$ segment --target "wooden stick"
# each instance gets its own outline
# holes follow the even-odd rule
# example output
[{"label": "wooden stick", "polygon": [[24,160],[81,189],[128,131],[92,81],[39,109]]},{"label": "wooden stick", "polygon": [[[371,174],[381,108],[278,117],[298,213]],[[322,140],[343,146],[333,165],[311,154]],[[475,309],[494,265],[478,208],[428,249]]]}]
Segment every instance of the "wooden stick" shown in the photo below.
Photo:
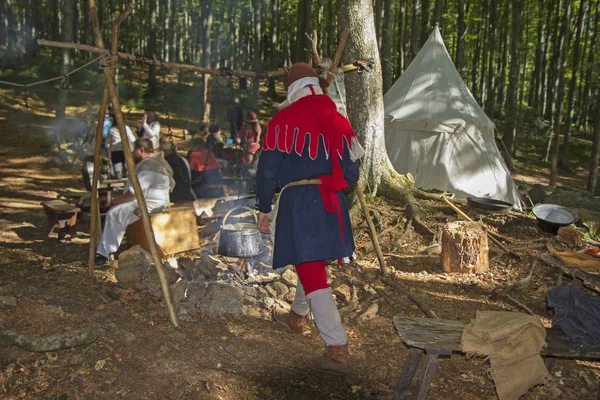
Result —
[{"label": "wooden stick", "polygon": [[330,73],[327,77],[327,82],[331,82],[335,73],[334,71],[337,69],[337,66],[341,60],[344,49],[349,36],[349,29],[345,28],[343,32],[339,43],[333,60],[329,71]]},{"label": "wooden stick", "polygon": [[525,312],[531,315],[535,315],[535,313],[529,308],[525,305],[521,303],[517,300],[511,296],[507,294],[500,294],[500,298],[504,301]]},{"label": "wooden stick", "polygon": [[[466,220],[472,222],[476,222],[472,219],[461,210],[452,203],[447,197],[443,196],[444,201],[460,216]],[[501,243],[496,239],[492,236],[489,234],[491,233],[486,230],[486,234],[487,233],[490,240],[494,243],[502,250],[507,253],[509,253],[514,254]]]},{"label": "wooden stick", "polygon": [[414,303],[430,318],[439,319],[437,315],[416,296],[409,291],[404,285],[397,281],[393,281],[390,279],[385,279],[383,282],[396,289],[397,291],[406,296]]},{"label": "wooden stick", "polygon": [[[65,42],[52,41],[43,39],[39,39],[37,43],[41,46],[72,49],[89,52],[97,54],[108,54],[108,51],[103,48],[88,45]],[[198,72],[203,74],[220,75],[222,71],[189,64],[166,62],[163,65],[168,69],[172,69]],[[353,64],[347,64],[338,68],[333,63],[330,72],[335,74],[349,72],[359,69]],[[256,78],[261,75],[254,71],[236,70],[232,70],[232,76]],[[264,74],[267,78],[276,77],[283,77],[288,75],[286,69],[277,69],[279,70],[266,71]],[[136,61],[137,57],[131,54],[118,52],[119,58],[131,61]]]},{"label": "wooden stick", "polygon": [[[179,323],[171,295],[169,286],[155,240],[154,234],[146,203],[137,175],[133,158],[130,147],[126,145],[123,148],[125,160],[129,174],[129,179],[132,185],[139,209],[144,231],[150,248],[150,252],[160,281],[163,295],[170,319],[174,326],[178,327]],[[124,118],[122,113],[111,70],[108,68],[103,68],[105,79],[105,83],[108,89],[112,104],[113,111],[117,122],[122,143],[128,143]],[[97,44],[102,44],[101,32],[94,0],[89,0],[90,14]]]},{"label": "wooden stick", "polygon": [[[91,196],[90,237],[90,245],[88,257],[88,274],[91,279],[94,273],[94,263],[96,246],[100,239],[102,232],[99,206],[98,191],[98,183],[100,171],[101,145],[104,119],[109,97],[108,87],[105,85],[103,92],[101,104],[98,114],[97,125],[94,140],[94,167],[91,190]],[[116,53],[118,49],[119,25],[133,12],[133,7],[131,4],[122,14],[116,17],[112,24],[111,52]],[[98,46],[104,47],[101,36]],[[116,71],[113,71],[113,78],[114,76]]]},{"label": "wooden stick", "polygon": [[383,254],[381,250],[373,222],[370,216],[369,210],[363,193],[363,185],[361,181],[356,183],[355,191],[361,205],[362,210],[366,220],[369,227],[371,239],[378,258],[382,274],[385,276],[389,272],[387,268]]}]

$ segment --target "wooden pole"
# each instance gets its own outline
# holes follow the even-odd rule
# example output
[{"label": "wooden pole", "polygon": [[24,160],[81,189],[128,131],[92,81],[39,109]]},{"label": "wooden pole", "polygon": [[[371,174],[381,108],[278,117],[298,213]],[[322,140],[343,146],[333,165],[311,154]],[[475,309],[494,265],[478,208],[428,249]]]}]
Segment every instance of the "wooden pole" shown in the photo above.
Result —
[{"label": "wooden pole", "polygon": [[343,32],[335,54],[330,68],[330,73],[327,77],[327,82],[331,82],[335,73],[337,72],[337,66],[341,60],[344,48],[346,44],[349,37],[349,29],[345,28]]},{"label": "wooden pole", "polygon": [[379,262],[382,274],[385,276],[389,273],[387,266],[386,266],[384,257],[379,244],[376,231],[372,220],[369,211],[363,192],[363,185],[361,181],[358,181],[355,187],[355,191],[360,202],[363,213],[368,225],[371,237]]},{"label": "wooden pole", "polygon": [[[100,171],[101,145],[104,118],[108,102],[109,93],[107,85],[105,84],[102,97],[101,105],[99,110],[96,130],[94,138],[95,147],[94,148],[94,168],[92,180],[91,200],[90,237],[90,245],[88,259],[88,275],[93,278],[94,268],[95,249],[102,233],[99,205],[98,192],[98,183]],[[119,25],[128,17],[133,10],[133,6],[130,5],[122,15],[116,17],[112,24],[111,51],[114,55],[118,50]],[[103,38],[99,36],[97,46],[104,48]],[[112,71],[113,78],[116,71]]]},{"label": "wooden pole", "polygon": [[[136,172],[133,157],[129,145],[124,145],[123,150],[128,171],[129,171],[129,179],[132,185],[137,202],[145,234],[150,248],[150,252],[160,281],[163,295],[172,324],[177,327],[179,326],[178,318],[173,303],[169,287],[156,244],[147,207]],[[105,66],[103,70],[105,77],[105,83],[108,89],[113,111],[116,119],[122,143],[126,144],[129,143],[126,133],[126,128],[124,120],[112,75],[111,68]],[[101,32],[98,19],[97,10],[95,6],[95,0],[89,0],[90,14],[97,45],[102,43]],[[116,67],[116,60],[114,60],[111,67]],[[124,18],[117,18],[120,24]]]},{"label": "wooden pole", "polygon": [[[109,52],[106,49],[88,45],[54,41],[39,39],[37,43],[41,46],[72,49],[99,54],[106,54]],[[163,63],[167,69],[172,69],[199,72],[203,74],[220,75],[223,71],[200,67],[195,65],[169,62]],[[348,64],[338,68],[335,66],[338,64],[332,64],[331,73],[343,73],[353,71],[358,69],[354,64]],[[232,75],[240,77],[260,78],[260,74],[254,71],[232,70]],[[282,69],[268,71],[264,73],[264,78],[277,77],[283,77],[287,75],[286,70]],[[120,52],[118,54],[119,58],[135,62],[138,58],[134,55]]]}]

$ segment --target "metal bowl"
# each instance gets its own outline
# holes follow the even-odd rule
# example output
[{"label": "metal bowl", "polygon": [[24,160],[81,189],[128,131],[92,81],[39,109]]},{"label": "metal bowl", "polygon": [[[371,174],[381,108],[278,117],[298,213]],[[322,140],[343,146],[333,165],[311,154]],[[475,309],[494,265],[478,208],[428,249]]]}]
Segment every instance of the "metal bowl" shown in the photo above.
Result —
[{"label": "metal bowl", "polygon": [[541,229],[546,232],[554,234],[558,234],[558,228],[570,225],[577,220],[577,216],[570,210],[562,206],[553,204],[539,204],[534,207],[532,211],[536,218]]},{"label": "metal bowl", "polygon": [[492,212],[505,213],[509,211],[513,206],[513,204],[503,201],[489,198],[477,197],[467,197],[467,201],[469,206],[475,208]]}]

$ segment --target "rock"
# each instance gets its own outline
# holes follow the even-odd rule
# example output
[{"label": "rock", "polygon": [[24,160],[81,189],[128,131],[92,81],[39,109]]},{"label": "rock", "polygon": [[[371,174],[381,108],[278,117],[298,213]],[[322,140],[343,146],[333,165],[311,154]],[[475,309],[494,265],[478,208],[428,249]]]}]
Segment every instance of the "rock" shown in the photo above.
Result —
[{"label": "rock", "polygon": [[294,301],[296,293],[296,288],[290,288],[288,292],[284,296],[284,300],[289,303],[291,303]]},{"label": "rock", "polygon": [[344,303],[349,303],[352,297],[351,292],[351,290],[349,286],[345,284],[341,284],[333,289],[333,293],[338,299]]},{"label": "rock", "polygon": [[15,297],[9,296],[0,296],[0,309],[6,309],[10,308],[15,307],[17,306],[17,302]]},{"label": "rock", "polygon": [[179,265],[177,259],[175,258],[170,258],[166,260],[163,265],[165,268],[169,268],[174,270],[178,270],[179,269]]},{"label": "rock", "polygon": [[127,344],[130,344],[136,341],[137,341],[137,339],[136,335],[130,332],[123,330],[119,329],[118,331],[118,335],[121,339],[121,340]]},{"label": "rock", "polygon": [[186,257],[182,257],[177,260],[178,262],[179,268],[184,269],[189,269],[193,268],[193,260],[190,258]]},{"label": "rock", "polygon": [[245,295],[243,298],[243,304],[246,305],[256,305],[258,304],[258,300],[254,297],[249,296]]},{"label": "rock", "polygon": [[215,278],[223,274],[229,268],[219,260],[214,258],[207,253],[203,253],[200,257],[195,259],[193,263],[193,268],[197,269],[204,275],[209,278]]},{"label": "rock", "polygon": [[546,190],[545,186],[544,186],[540,184],[534,184],[531,189],[527,191],[527,194],[535,206],[535,204],[543,203],[545,202],[547,197]]},{"label": "rock", "polygon": [[356,318],[359,323],[363,323],[372,319],[376,316],[379,310],[379,307],[377,303],[374,303],[363,313]]},{"label": "rock", "polygon": [[279,307],[285,310],[285,311],[289,311],[291,308],[290,304],[289,304],[284,301],[274,298],[268,297],[264,297],[263,302],[264,308],[269,310],[275,307]]},{"label": "rock", "polygon": [[254,289],[256,289],[257,297],[262,297],[262,298],[270,296],[269,295],[267,291],[266,291],[264,287],[260,286],[259,286]]},{"label": "rock", "polygon": [[181,280],[171,285],[171,292],[173,299],[174,302],[177,303],[181,301],[185,298],[186,292],[189,286],[188,282],[184,280]]},{"label": "rock", "polygon": [[291,269],[288,268],[283,274],[282,273],[281,279],[287,286],[296,288],[297,284],[297,276],[295,272]]},{"label": "rock", "polygon": [[120,254],[118,260],[118,265],[119,269],[124,268],[144,266],[149,266],[153,264],[151,255],[140,246],[136,245]]},{"label": "rock", "polygon": [[193,284],[188,286],[186,296],[186,301],[191,304],[198,306],[202,299],[206,294],[207,290],[205,284]]},{"label": "rock", "polygon": [[278,298],[278,294],[273,287],[269,286],[265,286],[264,288],[268,296],[276,298],[277,296]]},{"label": "rock", "polygon": [[258,293],[256,288],[254,287],[249,287],[247,286],[242,288],[243,291],[246,296],[254,297],[258,297]]},{"label": "rock", "polygon": [[211,282],[208,286],[205,295],[201,298],[199,306],[200,310],[205,314],[211,316],[238,315],[242,314],[243,301],[242,296],[242,290],[236,287],[222,283],[216,282]]},{"label": "rock", "polygon": [[253,305],[244,305],[243,308],[243,314],[250,317],[266,320],[271,320],[270,312],[266,310]]},{"label": "rock", "polygon": [[[148,291],[152,295],[158,297],[162,297],[162,290],[160,280],[158,274],[153,266],[149,267],[151,268],[146,267],[147,269],[143,272],[145,273],[143,277],[136,285],[139,289]],[[178,274],[173,270],[169,268],[163,268],[168,284],[171,285],[176,282],[179,278]]]},{"label": "rock", "polygon": [[270,284],[269,286],[277,293],[277,297],[281,297],[285,295],[285,294],[289,292],[289,288],[284,284],[278,281]]},{"label": "rock", "polygon": [[595,198],[591,193],[578,191],[558,191],[549,196],[546,202],[552,204],[557,204],[574,210],[577,209],[583,209],[598,213],[600,213],[600,199]]},{"label": "rock", "polygon": [[190,311],[190,307],[194,307],[187,303],[179,303],[177,309],[178,314],[181,321],[193,321],[194,319]]}]

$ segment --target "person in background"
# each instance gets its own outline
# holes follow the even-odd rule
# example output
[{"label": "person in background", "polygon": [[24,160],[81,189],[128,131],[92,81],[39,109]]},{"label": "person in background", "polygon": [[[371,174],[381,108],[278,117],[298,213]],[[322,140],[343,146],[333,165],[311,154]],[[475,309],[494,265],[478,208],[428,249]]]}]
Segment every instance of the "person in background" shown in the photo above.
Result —
[{"label": "person in background", "polygon": [[[293,65],[284,81],[290,105],[276,113],[268,125],[258,166],[256,191],[259,214],[258,223],[260,232],[269,233],[274,225],[273,269],[279,270],[293,264],[299,279],[290,312],[279,308],[273,308],[273,319],[292,332],[302,334],[306,316],[311,310],[320,335],[327,347],[327,353],[319,356],[304,356],[305,363],[313,370],[343,375],[350,372],[347,335],[327,280],[326,260],[336,260],[340,263],[352,257],[355,246],[347,202],[342,190],[356,183],[359,177],[359,158],[365,154],[348,120],[337,111],[336,105],[322,90],[328,85],[309,64],[299,62]],[[272,213],[272,201],[278,184],[282,189]]]},{"label": "person in background", "polygon": [[232,108],[228,110],[227,114],[227,118],[230,124],[230,134],[232,141],[236,140],[238,133],[242,126],[243,118],[243,110],[240,104],[240,99],[235,96]]},{"label": "person in background", "polygon": [[242,127],[238,134],[236,141],[239,144],[245,145],[245,151],[247,158],[249,168],[254,165],[257,151],[260,149],[261,128],[257,118],[257,114],[253,112],[248,112],[246,123]]},{"label": "person in background", "polygon": [[[169,204],[169,193],[175,186],[172,169],[164,159],[162,152],[155,152],[151,141],[147,138],[141,138],[134,141],[133,157],[136,164],[136,172],[147,207],[149,212],[162,209]],[[124,194],[113,199],[112,206],[105,216],[105,224],[100,242],[96,250],[95,265],[103,265],[107,263],[112,254],[117,251],[121,243],[127,227],[139,219],[134,212],[138,207],[133,188],[129,180],[125,187]]]},{"label": "person in background", "polygon": [[154,149],[159,150],[159,141],[161,129],[157,114],[153,111],[146,110],[144,114],[142,119],[142,123],[138,130],[138,136],[150,139],[153,145]]},{"label": "person in background", "polygon": [[222,158],[222,154],[224,145],[224,140],[220,129],[217,124],[212,124],[209,128],[209,134],[206,139],[206,146],[208,150],[213,152],[217,158]]},{"label": "person in background", "polygon": [[[209,124],[205,122],[202,122],[199,127],[199,131],[195,133],[192,137],[192,144],[195,139],[201,139],[205,141],[206,143],[206,140],[209,134]],[[192,150],[189,150],[186,156],[186,157],[189,161],[190,157],[190,156],[193,151],[193,144],[192,146]]]},{"label": "person in background", "polygon": [[161,141],[162,149],[164,154],[164,158],[170,166],[173,171],[173,177],[175,181],[175,186],[170,195],[170,199],[171,203],[189,202],[196,200],[196,197],[192,189],[191,184],[192,180],[191,175],[191,170],[188,161],[183,157],[178,154],[176,145],[171,143],[167,136],[162,136]]},{"label": "person in background", "polygon": [[220,171],[221,167],[214,154],[207,149],[204,140],[198,138],[193,140],[193,148],[189,158],[189,162],[191,170],[192,182],[192,188],[197,198],[218,198],[224,196],[222,175]]},{"label": "person in background", "polygon": [[[112,124],[105,140],[105,146],[109,155],[113,169],[113,178],[120,179],[124,176],[123,170],[125,161],[123,149],[123,146],[116,119],[112,115]],[[133,148],[133,144],[136,139],[131,129],[126,124],[126,134],[129,142],[128,144],[131,150]]]}]

